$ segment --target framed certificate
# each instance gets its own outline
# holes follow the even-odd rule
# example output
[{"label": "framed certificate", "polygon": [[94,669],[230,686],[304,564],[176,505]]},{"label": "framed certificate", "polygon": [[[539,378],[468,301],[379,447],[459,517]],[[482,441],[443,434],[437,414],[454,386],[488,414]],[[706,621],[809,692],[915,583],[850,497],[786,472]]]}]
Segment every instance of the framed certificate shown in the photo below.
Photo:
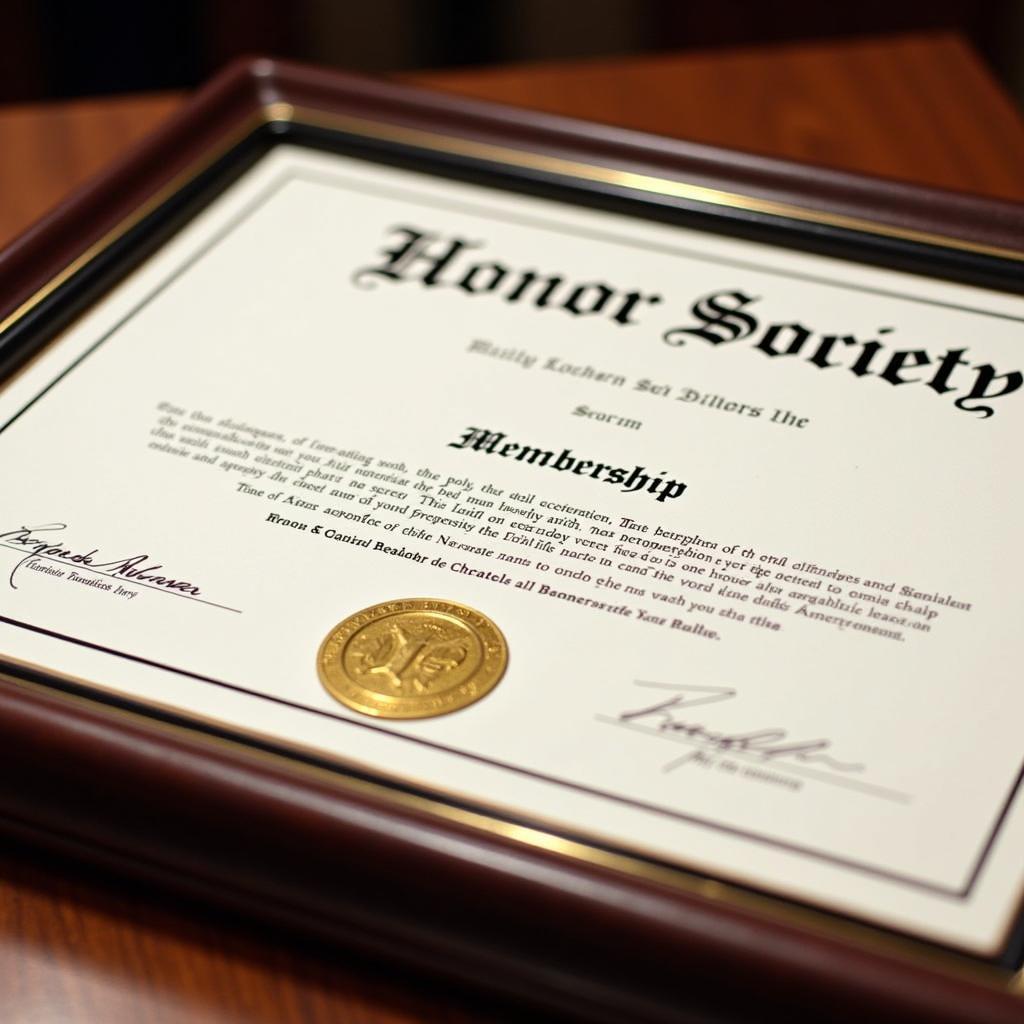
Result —
[{"label": "framed certificate", "polygon": [[256,62],[220,77],[155,138],[7,251],[0,266],[0,713],[3,828],[330,938],[595,1020],[761,1019],[766,1008],[835,1019],[1019,1020],[1024,834],[1019,434],[1024,420],[1024,212],[1012,206],[832,173],[306,69]]}]

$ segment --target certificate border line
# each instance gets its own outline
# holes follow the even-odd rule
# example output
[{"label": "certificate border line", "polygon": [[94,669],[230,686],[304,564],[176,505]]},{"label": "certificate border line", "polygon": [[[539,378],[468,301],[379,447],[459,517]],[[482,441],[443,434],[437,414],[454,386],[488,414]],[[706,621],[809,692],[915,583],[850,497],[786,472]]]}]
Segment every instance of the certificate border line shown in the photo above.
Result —
[{"label": "certificate border line", "polygon": [[[512,772],[537,781],[560,786],[591,796],[601,797],[633,808],[706,828],[737,838],[749,840],[790,853],[805,856],[943,897],[962,901],[970,893],[923,881],[908,875],[879,868],[808,847],[767,836],[585,785],[422,738],[392,731],[386,727],[264,693],[198,673],[8,617],[0,614],[1,623],[101,653],[212,685],[226,690],[384,735],[392,739],[405,740],[427,748]],[[661,863],[671,866],[673,860],[662,858]],[[186,717],[192,713],[186,709],[178,709]],[[684,870],[699,870],[682,864]],[[147,699],[126,695],[130,699]],[[779,887],[770,886],[777,893]]]},{"label": "certificate border line", "polygon": [[[122,316],[95,341],[81,352],[46,386],[0,426],[0,435],[5,431],[115,334],[140,312],[238,228],[243,223],[278,193],[292,176],[287,172],[272,180],[257,196],[250,200],[216,232],[193,252],[163,280]],[[103,300],[109,299],[110,290],[103,295]],[[208,203],[203,209],[207,211],[212,204]]]},{"label": "certificate border line", "polygon": [[[1023,764],[1016,781],[1005,801],[1001,811],[964,886],[960,890],[938,886],[895,872],[890,872],[843,859],[832,854],[822,853],[810,848],[806,848],[735,829],[700,818],[687,816],[671,810],[637,802],[634,806],[647,811],[677,818],[701,826],[783,849],[842,867],[883,878],[889,881],[930,892],[950,898],[961,900],[968,898],[993,847],[1011,806],[1024,779],[1024,766]],[[96,341],[78,356],[47,385],[0,427],[0,435],[79,366],[105,342],[115,335],[123,326],[160,294],[234,231],[262,206],[281,191],[284,186],[294,180],[317,180],[321,175],[316,172],[291,169],[284,172],[267,186],[260,194],[245,205],[220,229],[168,275],[164,280],[122,317]],[[141,657],[103,647],[11,619],[0,615],[0,621],[86,647],[92,647],[100,651],[167,671],[187,676],[216,685],[236,690],[242,693],[287,705],[289,702],[227,683],[147,660]],[[331,717],[341,722],[366,728],[375,728],[387,735],[395,738],[410,739],[420,743],[430,743],[415,737],[410,737],[384,729],[319,710],[298,705],[288,705],[312,713]],[[597,790],[592,790],[578,784],[538,774],[536,777],[544,781],[562,785],[619,802],[631,804],[631,800]],[[528,775],[533,774],[529,770],[494,762],[467,752],[439,747],[451,753]],[[945,304],[925,299],[891,293],[894,298],[941,306]],[[644,243],[608,236],[601,239],[627,245],[633,244],[640,248],[644,248]],[[855,286],[824,280],[819,283],[857,290],[862,290]],[[292,140],[285,143],[300,149],[310,149],[317,151],[317,147],[300,144]],[[356,155],[347,157],[371,165],[377,161]],[[680,253],[673,250],[663,250],[659,247],[654,247],[654,251],[664,251],[689,257],[690,253]],[[967,307],[951,307],[961,310],[985,315],[984,311],[974,310]],[[328,172],[322,172],[322,176],[335,184],[339,182]],[[542,201],[564,204],[564,200],[547,199]],[[749,268],[764,272],[764,268],[753,265]],[[427,206],[431,204],[429,200],[416,198]],[[443,203],[433,199],[433,204],[443,208]],[[581,237],[590,237],[586,232],[580,231]],[[441,175],[434,175],[445,181],[450,180]],[[785,275],[784,271],[773,271],[779,275]],[[571,234],[573,229],[566,229],[565,234]],[[203,210],[208,210],[211,204],[207,204]],[[557,230],[552,226],[547,230]],[[527,222],[521,219],[517,223]],[[1001,316],[995,313],[987,315]]]}]

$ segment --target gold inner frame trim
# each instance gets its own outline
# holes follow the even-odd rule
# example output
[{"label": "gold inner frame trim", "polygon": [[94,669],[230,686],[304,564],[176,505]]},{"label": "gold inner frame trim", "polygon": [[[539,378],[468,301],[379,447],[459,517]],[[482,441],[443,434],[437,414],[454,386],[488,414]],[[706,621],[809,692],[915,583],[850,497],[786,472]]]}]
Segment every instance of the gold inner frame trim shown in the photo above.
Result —
[{"label": "gold inner frame trim", "polygon": [[[152,701],[147,706],[195,721],[200,729],[170,724],[142,713],[112,706],[102,696],[124,696],[96,682],[58,673],[42,665],[25,665],[54,679],[92,690],[98,697],[76,695],[1,672],[0,679],[25,689],[59,695],[68,702],[102,708],[109,717],[146,723],[149,728],[169,734],[185,734],[212,746],[236,750],[353,793],[365,793],[406,808],[418,810],[535,848],[657,883],[702,898],[749,911],[895,958],[968,978],[976,983],[1024,998],[1024,969],[1015,972],[924,941],[789,901],[785,898],[705,877],[691,868],[660,865],[628,852],[614,852],[538,828],[516,824],[491,813],[463,808],[437,795],[417,795],[399,787],[408,783],[375,769],[379,781],[372,782],[343,773],[355,767],[318,751],[295,751],[338,762],[334,770],[202,731],[202,725],[225,725]],[[946,248],[1024,262],[1024,251],[1001,248],[654,176],[367,119],[274,102],[253,113],[92,244],[0,323],[2,334],[177,193],[260,128],[276,124],[305,125],[511,167],[540,171],[566,178],[603,183],[620,188]],[[251,733],[256,740],[281,741]]]},{"label": "gold inner frame trim", "polygon": [[266,108],[274,120],[331,129],[381,140],[401,143],[423,149],[432,149],[497,164],[502,164],[600,183],[639,192],[656,194],[716,206],[742,210],[864,233],[1024,262],[1024,251],[993,246],[944,235],[900,227],[853,216],[829,212],[641,173],[581,162],[515,148],[470,140],[392,124],[283,104],[272,104]]}]

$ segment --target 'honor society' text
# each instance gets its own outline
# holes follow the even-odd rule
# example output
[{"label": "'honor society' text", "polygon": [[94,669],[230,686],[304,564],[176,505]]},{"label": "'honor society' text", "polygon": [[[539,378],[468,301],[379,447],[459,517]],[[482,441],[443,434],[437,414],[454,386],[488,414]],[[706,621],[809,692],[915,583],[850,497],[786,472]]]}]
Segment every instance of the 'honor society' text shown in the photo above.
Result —
[{"label": "'honor society' text", "polygon": [[[690,310],[693,321],[664,330],[661,340],[676,348],[695,338],[716,347],[745,341],[764,357],[786,363],[791,357],[819,370],[844,370],[859,380],[875,377],[893,386],[920,383],[939,396],[954,396],[953,407],[988,419],[995,412],[991,402],[1017,391],[1024,382],[1024,375],[1016,370],[1000,373],[992,364],[967,359],[968,348],[951,346],[941,355],[921,348],[895,349],[877,338],[866,339],[832,328],[820,332],[795,319],[762,324],[753,310],[765,298],[727,287],[696,299]],[[565,274],[513,268],[490,258],[474,259],[472,250],[483,248],[483,244],[402,225],[390,229],[395,243],[381,252],[381,263],[358,268],[353,275],[355,285],[366,288],[379,281],[416,282],[426,288],[451,288],[468,297],[488,297],[535,310],[553,310],[575,317],[592,317],[620,327],[636,326],[647,309],[662,302],[661,294],[619,288],[602,281],[574,282]],[[895,328],[883,325],[873,332],[881,337],[892,334]]]}]

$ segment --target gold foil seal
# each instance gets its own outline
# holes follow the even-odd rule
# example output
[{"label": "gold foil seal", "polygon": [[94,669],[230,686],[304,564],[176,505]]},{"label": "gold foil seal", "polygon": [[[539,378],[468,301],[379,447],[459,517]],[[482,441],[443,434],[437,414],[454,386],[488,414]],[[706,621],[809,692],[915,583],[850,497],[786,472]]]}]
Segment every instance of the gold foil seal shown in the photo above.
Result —
[{"label": "gold foil seal", "polygon": [[411,598],[377,604],[350,615],[331,630],[321,645],[317,657],[318,676],[329,693],[346,706],[364,714],[382,718],[409,719],[432,717],[460,710],[480,700],[496,686],[506,670],[508,659],[507,643],[497,626],[485,615],[462,604],[435,599]]}]

